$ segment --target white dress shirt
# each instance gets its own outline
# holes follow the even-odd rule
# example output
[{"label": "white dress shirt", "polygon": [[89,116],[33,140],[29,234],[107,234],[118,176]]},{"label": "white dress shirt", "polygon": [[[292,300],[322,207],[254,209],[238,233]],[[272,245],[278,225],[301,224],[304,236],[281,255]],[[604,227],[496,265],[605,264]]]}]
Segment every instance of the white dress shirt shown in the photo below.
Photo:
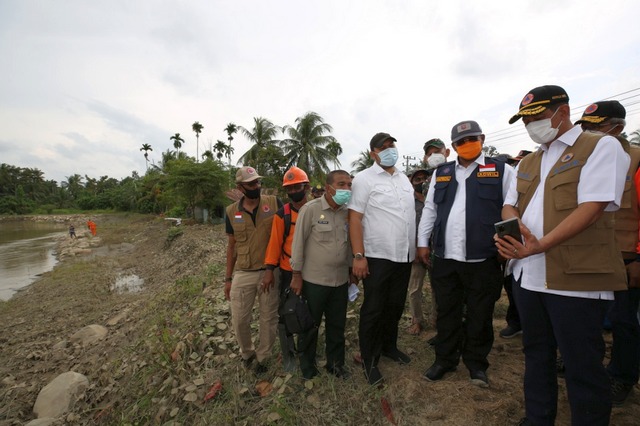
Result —
[{"label": "white dress shirt", "polygon": [[[577,204],[588,202],[609,202],[605,211],[614,211],[619,208],[630,160],[617,139],[605,135],[599,142],[581,170],[578,186]],[[544,224],[543,217],[544,185],[549,172],[568,146],[572,146],[582,132],[580,126],[575,126],[549,145],[540,145],[539,149],[543,150],[540,174],[540,182],[521,220],[538,239],[544,236],[543,228]],[[613,291],[568,291],[554,290],[546,288],[546,262],[544,252],[524,258],[512,261],[514,278],[521,277],[521,286],[529,290],[571,297],[613,300]],[[505,205],[517,206],[516,176],[505,200]]]},{"label": "white dress shirt", "polygon": [[352,183],[352,196],[347,208],[363,215],[362,221],[365,256],[375,258],[385,259],[397,262],[412,262],[415,257],[415,237],[416,233],[415,218],[414,190],[407,176],[394,167],[394,174],[390,174],[376,163],[374,165],[356,175]]},{"label": "white dress shirt", "polygon": [[[444,258],[456,260],[462,262],[478,262],[485,259],[466,259],[466,237],[467,233],[466,224],[466,180],[476,169],[480,165],[485,165],[485,157],[482,153],[474,162],[467,167],[461,166],[457,160],[455,164],[455,177],[458,184],[456,190],[455,198],[448,217],[445,232],[446,239],[445,243]],[[418,230],[418,247],[428,247],[430,238],[437,215],[437,206],[434,202],[434,188],[436,181],[436,172],[431,180]],[[505,164],[504,174],[502,178],[502,186],[503,200],[507,194],[510,184],[515,176],[514,169],[510,166]]]}]

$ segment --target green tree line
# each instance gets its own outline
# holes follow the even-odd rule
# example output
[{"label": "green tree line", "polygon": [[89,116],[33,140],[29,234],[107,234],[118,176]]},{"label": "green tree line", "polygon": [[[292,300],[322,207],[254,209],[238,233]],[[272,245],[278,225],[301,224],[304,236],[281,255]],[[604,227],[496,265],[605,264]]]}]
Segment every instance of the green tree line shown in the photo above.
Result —
[{"label": "green tree line", "polygon": [[[78,210],[109,210],[164,214],[182,217],[192,215],[196,207],[202,207],[221,217],[223,208],[229,201],[225,193],[234,186],[235,173],[239,165],[253,166],[264,178],[264,187],[279,192],[284,173],[289,167],[296,165],[306,171],[313,183],[322,182],[326,173],[340,165],[337,157],[342,153],[342,147],[331,134],[334,129],[316,112],[309,112],[295,120],[295,126],[277,126],[264,117],[255,117],[250,128],[229,123],[223,131],[227,134],[227,142],[220,140],[200,154],[198,145],[196,157],[190,157],[181,149],[186,142],[179,132],[169,137],[174,148],[161,153],[158,163],[149,160],[149,152],[153,152],[152,144],[142,143],[140,150],[145,157],[146,171],[142,177],[136,172],[121,180],[106,176],[95,178],[86,175],[72,174],[60,183],[45,179],[43,172],[36,168],[27,168],[6,164],[0,164],[0,214],[6,215]],[[238,132],[252,144],[235,165],[231,165],[234,137]],[[192,124],[197,146],[205,125],[197,121]]]}]

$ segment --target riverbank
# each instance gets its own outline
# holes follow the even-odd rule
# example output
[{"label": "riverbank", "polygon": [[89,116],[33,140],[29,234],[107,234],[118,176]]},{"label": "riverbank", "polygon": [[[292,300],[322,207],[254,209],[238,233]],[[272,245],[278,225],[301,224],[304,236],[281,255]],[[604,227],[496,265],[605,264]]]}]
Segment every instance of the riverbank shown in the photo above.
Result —
[{"label": "riverbank", "polygon": [[[490,357],[489,390],[473,387],[463,366],[440,383],[428,383],[420,377],[433,360],[433,350],[425,341],[434,334],[431,329],[416,337],[404,332],[409,320],[404,317],[399,343],[413,358],[411,365],[399,366],[384,359],[380,363],[387,382],[381,389],[367,386],[359,366],[351,361],[357,350],[358,305],[350,305],[347,322],[347,359],[353,376],[345,382],[323,373],[312,381],[281,372],[276,349],[268,373],[260,377],[242,369],[230,324],[228,304],[222,296],[226,242],[223,225],[175,225],[151,216],[104,215],[97,222],[99,243],[91,252],[67,257],[53,270],[9,301],[0,304],[0,425],[22,425],[35,418],[32,408],[41,389],[59,375],[70,370],[86,375],[89,385],[58,424],[123,424],[210,425],[214,424],[379,425],[399,424],[474,425],[514,425],[523,414],[522,387],[523,361],[520,338],[505,340],[497,337]],[[625,407],[614,409],[612,425],[635,424],[640,415],[639,399],[634,395]],[[80,329],[93,324],[104,326],[108,332],[102,340],[82,345],[69,338]],[[136,275],[145,281],[138,292],[123,292],[113,285],[120,276]],[[561,383],[558,424],[567,424],[569,417],[564,387]],[[494,326],[496,332],[504,326],[505,297],[497,305]]]}]

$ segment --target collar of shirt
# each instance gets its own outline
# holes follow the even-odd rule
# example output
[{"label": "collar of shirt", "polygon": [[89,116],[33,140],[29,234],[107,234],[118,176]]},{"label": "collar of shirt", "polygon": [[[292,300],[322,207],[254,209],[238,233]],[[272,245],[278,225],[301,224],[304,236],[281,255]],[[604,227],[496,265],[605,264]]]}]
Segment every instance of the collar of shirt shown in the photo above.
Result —
[{"label": "collar of shirt", "polygon": [[[326,198],[326,196],[322,196],[320,201],[323,210],[333,210],[332,206],[329,203]],[[334,211],[339,211],[346,208],[346,205],[340,205],[342,206],[338,206],[338,208]]]},{"label": "collar of shirt", "polygon": [[398,169],[394,166],[393,171],[394,169],[394,173],[392,174],[388,172],[384,169],[376,162],[374,162],[374,164],[370,167],[378,174],[386,173],[394,176],[399,173]]},{"label": "collar of shirt", "polygon": [[[572,146],[576,141],[582,132],[581,126],[576,125],[556,139],[553,143],[560,142],[568,146]],[[539,148],[540,149],[546,152],[550,151],[549,150],[549,144],[541,144]]]},{"label": "collar of shirt", "polygon": [[[473,163],[469,165],[472,166],[472,164],[475,163],[479,165],[485,165],[485,156],[483,152],[481,152],[481,153],[473,162]],[[461,167],[466,169],[470,167],[465,167],[460,164],[459,161],[459,156],[456,160],[456,167]],[[475,168],[475,166],[471,167],[473,168]]]}]

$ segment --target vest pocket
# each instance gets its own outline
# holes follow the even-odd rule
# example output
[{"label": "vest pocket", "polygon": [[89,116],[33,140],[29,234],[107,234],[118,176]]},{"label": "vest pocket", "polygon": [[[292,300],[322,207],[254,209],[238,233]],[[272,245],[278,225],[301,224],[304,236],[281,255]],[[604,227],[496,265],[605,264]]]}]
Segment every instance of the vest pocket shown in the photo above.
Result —
[{"label": "vest pocket", "polygon": [[478,179],[478,194],[479,198],[493,200],[497,200],[501,199],[502,195],[502,187],[501,183],[499,179],[490,179],[485,178],[481,179]]},{"label": "vest pocket", "polygon": [[591,244],[581,245],[566,245],[560,246],[560,252],[562,256],[564,268],[564,272],[568,274],[595,273],[612,273],[614,270],[611,260],[611,250],[608,244]]},{"label": "vest pocket", "polygon": [[573,167],[548,179],[548,184],[553,192],[552,197],[556,210],[576,209],[577,205],[577,188],[581,171],[581,167]]},{"label": "vest pocket", "polygon": [[236,264],[240,266],[240,268],[246,268],[245,264],[246,265],[250,265],[250,248],[248,244],[244,244],[240,245],[236,245],[236,253],[237,255]]},{"label": "vest pocket", "polygon": [[234,236],[237,242],[243,242],[247,240],[247,228],[246,223],[242,222],[238,223],[232,223],[232,226],[234,230]]}]

